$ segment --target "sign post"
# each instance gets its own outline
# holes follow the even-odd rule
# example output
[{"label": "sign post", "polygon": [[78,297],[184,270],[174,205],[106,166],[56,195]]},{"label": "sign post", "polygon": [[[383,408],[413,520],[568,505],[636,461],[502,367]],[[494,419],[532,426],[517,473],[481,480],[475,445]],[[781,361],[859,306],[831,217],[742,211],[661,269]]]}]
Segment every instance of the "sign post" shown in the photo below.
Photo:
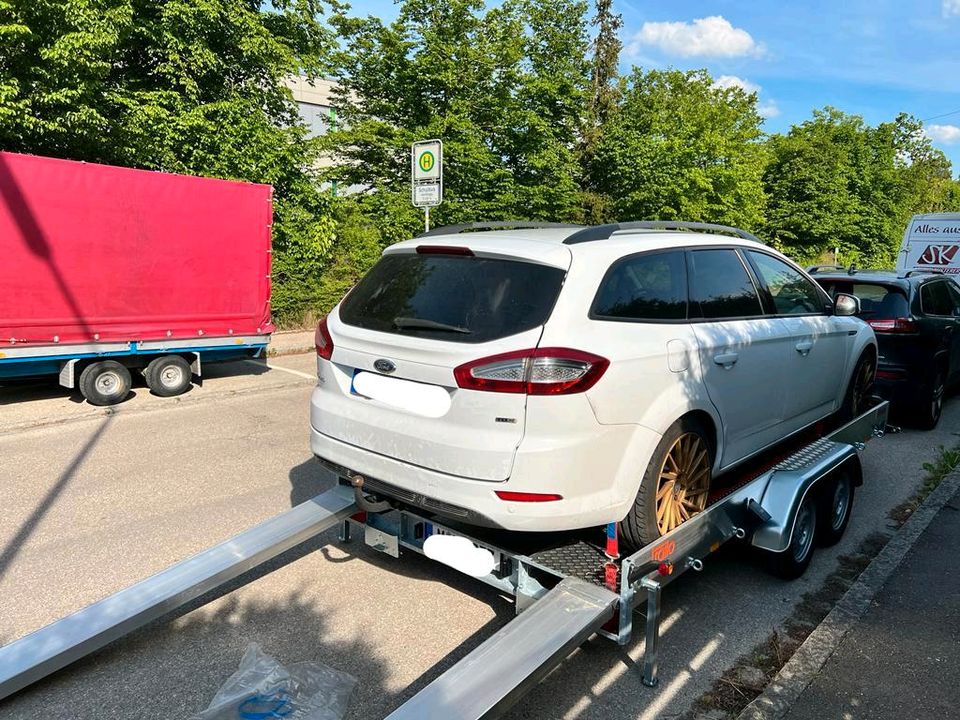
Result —
[{"label": "sign post", "polygon": [[443,189],[442,162],[442,142],[437,139],[414,142],[411,149],[411,163],[412,205],[424,208],[425,214],[425,230],[430,231],[429,209],[442,203]]}]

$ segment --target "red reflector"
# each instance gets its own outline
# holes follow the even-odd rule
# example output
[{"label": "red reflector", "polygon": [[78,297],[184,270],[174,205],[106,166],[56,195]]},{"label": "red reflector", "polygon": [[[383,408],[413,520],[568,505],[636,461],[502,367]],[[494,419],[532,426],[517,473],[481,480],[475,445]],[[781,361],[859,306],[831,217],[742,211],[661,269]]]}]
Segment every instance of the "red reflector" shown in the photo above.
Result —
[{"label": "red reflector", "polygon": [[880,319],[868,320],[868,324],[877,332],[886,333],[914,333],[918,331],[916,323],[912,318],[896,318],[892,319]]},{"label": "red reflector", "polygon": [[546,502],[562,500],[562,496],[558,494],[503,491],[495,491],[495,494],[502,500],[516,502]]},{"label": "red reflector", "polygon": [[318,356],[327,360],[331,359],[334,346],[333,341],[328,329],[327,316],[324,316],[318,323],[315,333],[315,344],[316,352]]},{"label": "red reflector", "polygon": [[417,254],[440,254],[447,255],[474,256],[473,251],[469,247],[455,246],[441,246],[421,245],[416,248]]},{"label": "red reflector", "polygon": [[658,573],[662,576],[667,576],[672,574],[673,570],[673,565],[667,562],[658,564]]},{"label": "red reflector", "polygon": [[874,376],[878,379],[891,380],[896,380],[903,379],[905,375],[904,371],[890,370],[877,370]]}]

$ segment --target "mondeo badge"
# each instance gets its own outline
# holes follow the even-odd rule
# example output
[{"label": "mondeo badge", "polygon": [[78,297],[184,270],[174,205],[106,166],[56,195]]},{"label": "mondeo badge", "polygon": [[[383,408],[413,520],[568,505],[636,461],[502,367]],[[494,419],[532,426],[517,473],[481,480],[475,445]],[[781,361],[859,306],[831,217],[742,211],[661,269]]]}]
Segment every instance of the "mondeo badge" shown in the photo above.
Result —
[{"label": "mondeo badge", "polygon": [[396,369],[396,365],[392,361],[385,359],[377,359],[374,363],[374,367],[378,372],[386,374],[393,373]]}]

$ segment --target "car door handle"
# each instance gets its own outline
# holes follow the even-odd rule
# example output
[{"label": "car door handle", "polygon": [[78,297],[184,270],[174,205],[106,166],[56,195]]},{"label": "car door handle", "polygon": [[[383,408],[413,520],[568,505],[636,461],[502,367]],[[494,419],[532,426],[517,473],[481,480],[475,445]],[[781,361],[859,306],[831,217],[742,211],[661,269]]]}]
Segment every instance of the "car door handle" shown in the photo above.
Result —
[{"label": "car door handle", "polygon": [[799,341],[795,347],[797,352],[804,356],[808,355],[813,346],[813,341]]},{"label": "car door handle", "polygon": [[737,361],[739,357],[738,353],[733,352],[724,353],[718,354],[713,357],[713,361],[718,365],[722,366],[726,369],[730,369]]}]

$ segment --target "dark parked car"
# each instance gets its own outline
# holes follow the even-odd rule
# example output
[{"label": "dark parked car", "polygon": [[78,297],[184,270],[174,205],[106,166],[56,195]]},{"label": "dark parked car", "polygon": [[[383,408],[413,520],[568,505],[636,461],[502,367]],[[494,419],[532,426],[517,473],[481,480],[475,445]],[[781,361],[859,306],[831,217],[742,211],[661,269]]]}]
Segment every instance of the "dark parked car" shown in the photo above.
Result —
[{"label": "dark parked car", "polygon": [[842,292],[858,297],[861,304],[860,317],[872,326],[876,334],[879,348],[876,389],[896,410],[908,412],[918,425],[930,430],[939,422],[945,392],[960,380],[960,286],[950,277],[936,273],[914,271],[901,275],[888,271],[827,268],[821,266],[810,269],[810,273],[831,296]]}]

